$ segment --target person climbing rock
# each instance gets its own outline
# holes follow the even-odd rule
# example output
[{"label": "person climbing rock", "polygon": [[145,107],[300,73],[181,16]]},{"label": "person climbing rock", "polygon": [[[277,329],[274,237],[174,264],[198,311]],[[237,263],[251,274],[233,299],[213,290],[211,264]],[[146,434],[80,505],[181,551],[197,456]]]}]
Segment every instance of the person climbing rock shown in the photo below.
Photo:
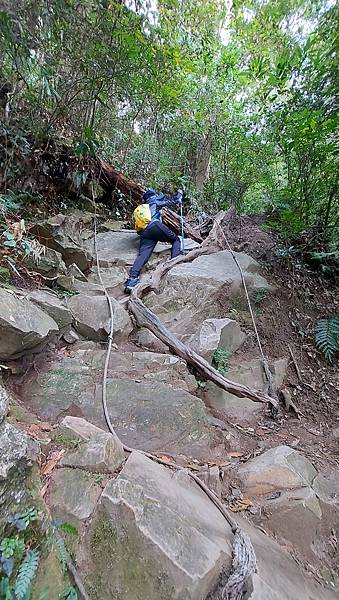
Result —
[{"label": "person climbing rock", "polygon": [[130,276],[125,285],[125,292],[130,293],[132,289],[136,287],[140,281],[139,275],[141,270],[148,261],[152,254],[157,242],[167,242],[172,244],[171,258],[174,258],[180,254],[180,239],[172,230],[162,223],[161,218],[161,209],[168,206],[174,206],[182,203],[183,191],[179,189],[173,198],[168,198],[163,194],[159,194],[152,188],[148,188],[143,195],[144,204],[139,205],[134,211],[133,216],[134,226],[140,237],[140,242],[139,253],[130,271]]}]

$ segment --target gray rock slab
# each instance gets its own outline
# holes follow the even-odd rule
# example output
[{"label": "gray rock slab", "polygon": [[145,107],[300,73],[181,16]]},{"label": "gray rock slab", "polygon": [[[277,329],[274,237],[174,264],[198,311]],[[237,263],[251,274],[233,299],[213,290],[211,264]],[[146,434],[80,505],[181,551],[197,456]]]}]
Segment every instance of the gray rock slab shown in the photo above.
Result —
[{"label": "gray rock slab", "polygon": [[290,554],[281,548],[276,541],[265,535],[259,530],[251,525],[243,518],[237,517],[238,524],[245,529],[253,544],[257,559],[257,572],[253,577],[253,590],[250,600],[334,600],[338,597],[335,591],[324,588],[314,581],[295,561]]},{"label": "gray rock slab", "polygon": [[[110,231],[97,234],[97,245],[99,262],[102,267],[109,267],[116,265],[129,268],[133,263],[139,251],[140,237],[133,231],[128,230],[124,231]],[[171,245],[159,242],[156,246],[152,256],[145,268],[154,267],[162,258],[169,258]],[[94,240],[91,239],[87,241],[85,247],[94,261],[96,257],[94,247]],[[190,250],[198,245],[192,240],[187,240],[186,245],[186,250]]]},{"label": "gray rock slab", "polygon": [[72,441],[75,447],[74,451],[67,451],[61,461],[61,466],[66,466],[82,468],[88,471],[106,473],[115,471],[125,460],[125,456],[122,444],[115,434],[108,433],[90,423],[84,419],[77,417],[67,416],[61,421],[58,431],[62,438],[68,440]]},{"label": "gray rock slab", "polygon": [[[163,383],[138,383],[125,379],[108,379],[107,384],[107,401],[108,411],[115,431],[124,444],[130,447],[151,451],[162,452],[176,455],[180,454],[205,459],[220,452],[220,441],[218,433],[209,427],[204,406],[200,399],[182,390],[176,390]],[[92,406],[87,407],[92,413],[92,420],[98,424],[102,423],[102,415],[100,408],[101,387],[98,385],[96,401]]]},{"label": "gray rock slab", "polygon": [[289,545],[293,544],[305,561],[312,563],[319,558],[315,549],[323,537],[327,535],[322,523],[323,513],[322,506],[314,488],[314,483],[318,477],[317,472],[309,460],[299,452],[287,446],[279,446],[266,451],[260,456],[256,457],[240,467],[238,474],[243,483],[245,494],[250,497],[255,497],[256,501],[264,510],[265,518],[258,517],[257,521],[280,540],[285,540]]},{"label": "gray rock slab", "polygon": [[21,297],[4,289],[0,289],[0,359],[5,360],[11,359],[27,350],[31,349],[43,342],[48,340],[53,334],[58,332],[58,325],[53,319],[25,297]]},{"label": "gray rock slab", "polygon": [[326,504],[335,505],[339,504],[339,471],[332,471],[326,474],[320,473],[314,478],[313,484],[313,488],[316,494],[320,500]]},{"label": "gray rock slab", "polygon": [[[196,452],[204,453],[209,443],[219,443],[219,432],[215,436],[215,428],[208,426],[202,401],[185,390],[196,388],[195,378],[190,374],[184,362],[173,356],[144,352],[113,352],[108,367],[108,405],[114,426],[120,423],[122,440],[129,443],[139,439],[139,447],[146,443],[148,448],[165,446],[181,452],[186,449],[189,454]],[[68,413],[84,418],[88,421],[106,430],[106,425],[103,414],[101,392],[102,376],[105,358],[105,351],[100,345],[93,342],[75,343],[69,351],[71,356],[62,356],[46,362],[38,374],[24,382],[24,391],[27,402],[31,409],[43,419],[56,420]],[[124,383],[118,384],[120,378]]]},{"label": "gray rock slab", "polygon": [[66,327],[72,323],[72,315],[70,310],[65,306],[64,302],[51,292],[44,290],[34,290],[27,295],[27,298],[52,318],[57,324],[60,329]]},{"label": "gray rock slab", "polygon": [[101,487],[96,483],[95,476],[83,470],[70,468],[58,468],[53,473],[49,489],[48,502],[50,508],[54,519],[62,519],[77,526],[83,521],[90,517],[99,499],[101,492]]},{"label": "gray rock slab", "polygon": [[241,345],[247,336],[242,332],[239,324],[234,320],[226,318],[222,319],[213,319],[206,319],[202,324],[198,332],[187,341],[187,345],[210,362],[212,362],[214,352],[218,349],[223,349],[230,355],[236,351]]},{"label": "gray rock slab", "polygon": [[[211,318],[224,318],[227,307],[231,307],[235,299],[243,296],[242,282],[240,273],[229,251],[223,251],[212,254],[200,256],[190,263],[183,263],[172,268],[166,277],[160,294],[150,293],[146,299],[147,305],[164,321],[167,326],[185,342],[198,331],[204,320]],[[235,253],[240,264],[250,293],[258,289],[269,290],[269,284],[259,273],[259,264],[253,259],[244,253]]]},{"label": "gray rock slab", "polygon": [[168,352],[168,346],[159,340],[152,332],[145,328],[140,328],[137,332],[136,342],[138,346],[148,349],[154,352],[164,353]]},{"label": "gray rock slab", "polygon": [[238,469],[238,474],[243,482],[246,491],[249,495],[260,496],[279,490],[290,490],[302,488],[303,486],[311,487],[316,476],[317,472],[310,461],[300,453],[294,449],[287,446],[277,446],[266,451],[262,454],[248,461]]},{"label": "gray rock slab", "polygon": [[[206,386],[206,400],[208,404],[231,419],[240,422],[247,422],[262,413],[263,409],[263,405],[246,398],[239,398],[223,390],[209,381]],[[245,362],[231,365],[225,376],[232,381],[243,384],[251,388],[263,391],[267,391],[268,385],[260,359],[255,359]],[[279,389],[282,385],[287,368],[288,360],[284,358],[273,361],[269,365],[273,377],[275,388]]]},{"label": "gray rock slab", "polygon": [[[101,278],[103,282],[107,289],[110,293],[116,288],[122,287],[122,286],[128,277],[128,272],[126,268],[119,266],[114,266],[112,267],[100,267]],[[92,267],[89,273],[88,277],[88,281],[93,284],[100,285],[100,281],[96,267]]]},{"label": "gray rock slab", "polygon": [[[230,528],[187,474],[172,472],[134,451],[116,481],[107,484],[100,501],[100,508],[88,531],[88,545],[93,549],[89,558],[93,570],[87,576],[97,591],[97,597],[106,600],[119,593],[121,599],[144,598],[150,600],[203,599],[216,581],[223,565],[231,561]],[[98,567],[104,554],[108,558],[98,573]],[[132,564],[134,576],[129,578],[128,573]],[[102,537],[103,530],[107,537]]]},{"label": "gray rock slab", "polygon": [[[82,554],[78,559],[95,598],[106,600],[119,596],[120,600],[204,600],[209,592],[214,592],[222,572],[229,572],[232,558],[231,554],[233,538],[229,525],[205,494],[185,472],[174,472],[135,452],[130,457],[116,480],[107,484],[86,534]],[[335,594],[314,583],[276,542],[249,524],[247,520],[237,517],[237,521],[250,537],[256,553],[258,567],[248,588],[253,588],[251,600],[335,600]]]},{"label": "gray rock slab", "polygon": [[[75,329],[81,335],[91,340],[100,341],[107,341],[107,336],[110,331],[110,313],[107,300],[104,296],[88,296],[81,294],[68,299],[67,305],[73,316]],[[111,300],[114,314],[113,323],[113,331],[114,335],[117,340],[128,336],[132,329],[132,322],[126,310],[113,297]]]}]

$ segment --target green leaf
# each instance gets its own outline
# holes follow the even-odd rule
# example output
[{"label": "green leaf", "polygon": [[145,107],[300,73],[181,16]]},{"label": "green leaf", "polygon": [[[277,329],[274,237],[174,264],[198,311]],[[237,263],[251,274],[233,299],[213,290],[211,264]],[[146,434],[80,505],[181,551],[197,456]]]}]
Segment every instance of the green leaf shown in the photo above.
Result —
[{"label": "green leaf", "polygon": [[315,340],[316,346],[320,349],[324,356],[326,361],[332,364],[335,353],[339,350],[339,316],[335,316],[328,319],[321,319],[316,323],[315,330]]},{"label": "green leaf", "polygon": [[36,550],[28,550],[24,560],[20,566],[18,572],[16,580],[14,590],[16,600],[25,600],[26,596],[29,591],[39,565],[40,557],[40,553]]}]

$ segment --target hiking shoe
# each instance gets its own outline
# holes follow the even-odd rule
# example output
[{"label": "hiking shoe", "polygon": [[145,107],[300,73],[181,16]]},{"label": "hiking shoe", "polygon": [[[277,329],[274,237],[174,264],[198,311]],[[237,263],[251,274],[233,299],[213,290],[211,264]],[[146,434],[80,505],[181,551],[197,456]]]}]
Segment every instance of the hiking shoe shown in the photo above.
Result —
[{"label": "hiking shoe", "polygon": [[130,293],[140,282],[140,278],[138,277],[136,278],[130,278],[126,281],[125,288],[125,293]]}]

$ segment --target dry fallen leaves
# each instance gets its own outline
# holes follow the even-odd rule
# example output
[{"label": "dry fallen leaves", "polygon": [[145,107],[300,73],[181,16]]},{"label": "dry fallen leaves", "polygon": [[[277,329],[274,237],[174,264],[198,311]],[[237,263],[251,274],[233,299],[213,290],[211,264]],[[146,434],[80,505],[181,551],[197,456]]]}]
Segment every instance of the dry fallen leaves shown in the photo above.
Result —
[{"label": "dry fallen leaves", "polygon": [[244,498],[238,500],[230,505],[229,507],[232,512],[241,512],[246,510],[253,506],[253,502],[249,499],[248,498]]},{"label": "dry fallen leaves", "polygon": [[61,459],[65,453],[65,449],[62,449],[58,451],[52,451],[49,456],[47,461],[42,470],[42,474],[45,476],[50,475],[55,468],[57,464]]},{"label": "dry fallen leaves", "polygon": [[237,451],[233,451],[228,453],[228,456],[232,458],[239,458],[243,456],[245,454],[242,452]]}]

